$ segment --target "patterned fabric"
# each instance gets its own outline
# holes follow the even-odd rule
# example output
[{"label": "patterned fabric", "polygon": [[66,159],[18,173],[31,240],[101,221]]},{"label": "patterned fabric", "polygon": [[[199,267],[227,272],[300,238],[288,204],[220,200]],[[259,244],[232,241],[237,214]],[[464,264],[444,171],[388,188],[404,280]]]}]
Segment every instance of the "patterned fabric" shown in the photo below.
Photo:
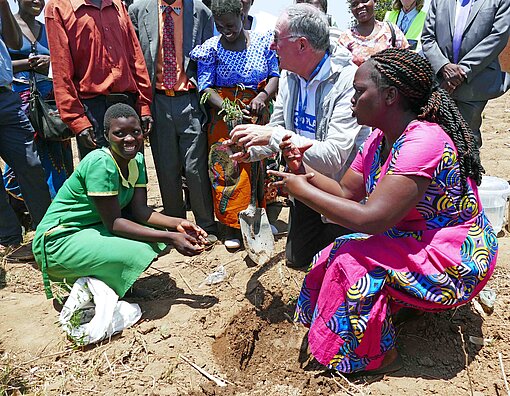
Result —
[{"label": "patterned fabric", "polygon": [[174,22],[171,14],[173,10],[171,6],[167,6],[164,11],[163,38],[163,84],[168,89],[173,89],[174,86],[177,80],[176,65],[176,56],[174,38]]},{"label": "patterned fabric", "polygon": [[461,305],[471,300],[485,285],[494,269],[498,247],[496,236],[484,213],[479,206],[476,185],[468,179],[467,194],[462,194],[456,150],[451,140],[438,125],[425,122],[413,122],[393,146],[387,161],[380,163],[384,137],[381,131],[376,130],[367,140],[351,167],[363,175],[368,198],[374,192],[379,181],[387,175],[410,175],[430,178],[430,184],[422,199],[405,217],[401,222],[382,234],[370,235],[356,233],[337,238],[335,242],[316,256],[304,281],[296,311],[296,318],[310,328],[309,337],[310,350],[319,362],[344,373],[375,369],[381,365],[385,352],[395,348],[395,332],[391,317],[400,307],[405,306],[433,312]]},{"label": "patterned fabric", "polygon": [[260,82],[272,76],[279,77],[279,70],[278,63],[275,52],[269,49],[272,40],[273,32],[267,32],[262,33],[250,31],[250,42],[246,50],[242,51],[234,51],[226,50],[221,44],[220,40],[221,36],[216,36],[211,38],[201,45],[194,48],[190,54],[190,58],[198,62],[198,82],[199,90],[202,91],[211,87],[234,87],[238,84],[242,83],[246,88],[256,89]]},{"label": "patterned fabric", "polygon": [[[373,33],[368,36],[363,36],[357,31],[356,27],[353,27],[340,33],[338,42],[349,50],[353,56],[353,62],[359,66],[372,55],[385,49],[392,47],[392,34],[388,23],[384,22],[376,21]],[[404,35],[397,26],[394,26],[396,36],[395,47],[400,48],[408,48],[409,45]]]},{"label": "patterned fabric", "polygon": [[[268,77],[279,76],[278,63],[274,51],[269,50],[269,46],[272,41],[272,32],[266,32],[262,33],[249,31],[250,38],[248,47],[243,51],[234,51],[226,50],[220,43],[221,36],[212,37],[200,46],[195,47],[190,54],[190,58],[198,62],[198,85],[200,91],[210,88],[215,88],[218,94],[223,98],[227,98],[247,105],[265,85]],[[207,133],[209,148],[209,174],[213,190],[213,197],[214,209],[216,217],[221,223],[233,228],[240,228],[238,217],[239,212],[247,208],[250,202],[252,182],[258,182],[259,178],[253,178],[252,164],[234,162],[229,157],[230,148],[220,145],[222,141],[228,138],[231,129],[223,120],[223,114],[218,114],[217,110],[210,108],[210,121],[207,125]],[[269,111],[265,111],[263,115],[257,120],[258,124],[265,125],[269,120]],[[264,207],[263,186],[260,187],[261,196],[257,198],[260,205]],[[240,84],[244,85],[245,89],[239,89]]]},{"label": "patterned fabric", "polygon": [[[227,146],[223,146],[222,142],[227,138],[231,129],[223,120],[223,116],[211,108],[210,115],[211,120],[207,125],[207,136],[210,149],[208,161],[209,175],[213,191],[213,199],[215,216],[222,223],[234,228],[240,228],[238,217],[240,212],[248,207],[251,197],[251,186],[253,182],[259,182],[263,179],[262,164],[254,168],[254,163],[247,163],[232,161],[229,157],[233,151]],[[255,97],[256,92],[248,89],[242,91],[235,88],[221,88],[216,91],[223,98],[227,98],[247,104]],[[260,207],[265,207],[263,187],[257,190],[261,192],[257,199]],[[269,114],[267,110],[259,120],[262,125],[269,121]],[[254,171],[257,167],[257,174],[254,178]]]}]

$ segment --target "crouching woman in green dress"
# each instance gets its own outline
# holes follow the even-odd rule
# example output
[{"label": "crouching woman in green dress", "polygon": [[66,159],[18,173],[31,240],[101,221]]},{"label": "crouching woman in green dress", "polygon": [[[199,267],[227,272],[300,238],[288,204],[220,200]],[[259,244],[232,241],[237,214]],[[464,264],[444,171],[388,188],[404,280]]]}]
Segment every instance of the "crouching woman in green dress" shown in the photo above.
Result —
[{"label": "crouching woman in green dress", "polygon": [[156,212],[147,206],[146,173],[143,156],[139,151],[143,143],[143,135],[138,115],[131,107],[118,103],[108,109],[105,115],[105,131],[111,147],[94,150],[85,157],[59,191],[36,230],[33,246],[35,258],[42,272],[46,296],[51,299],[50,281],[65,281],[71,284],[80,277],[86,276],[95,277],[108,285],[122,298],[140,275],[169,244],[184,255],[191,256],[203,251],[207,235],[201,228],[184,219],[170,217]]}]

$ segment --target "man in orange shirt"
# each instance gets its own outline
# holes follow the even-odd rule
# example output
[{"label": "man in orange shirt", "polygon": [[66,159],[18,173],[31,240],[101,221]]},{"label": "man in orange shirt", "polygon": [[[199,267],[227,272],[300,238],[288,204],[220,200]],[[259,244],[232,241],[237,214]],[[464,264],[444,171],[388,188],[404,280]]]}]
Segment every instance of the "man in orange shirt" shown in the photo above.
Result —
[{"label": "man in orange shirt", "polygon": [[152,96],[149,78],[140,46],[124,5],[120,0],[50,0],[45,11],[45,17],[48,40],[50,48],[55,97],[61,117],[70,127],[77,136],[78,148],[82,157],[98,146],[108,146],[103,131],[103,120],[106,109],[113,103],[122,102],[132,105],[141,116],[145,133],[149,133],[152,123],[150,108]]},{"label": "man in orange shirt", "polygon": [[189,190],[190,204],[197,224],[207,232],[212,240],[217,232],[213,213],[212,196],[207,167],[207,137],[201,129],[207,117],[200,103],[197,87],[197,64],[189,59],[189,54],[192,49],[212,36],[213,32],[213,20],[211,12],[200,0],[138,0],[130,6],[129,13],[139,39],[151,79],[154,96],[152,111],[154,115],[154,130],[150,138],[165,214],[171,216],[186,218],[186,213],[183,198],[181,175],[183,168]]}]

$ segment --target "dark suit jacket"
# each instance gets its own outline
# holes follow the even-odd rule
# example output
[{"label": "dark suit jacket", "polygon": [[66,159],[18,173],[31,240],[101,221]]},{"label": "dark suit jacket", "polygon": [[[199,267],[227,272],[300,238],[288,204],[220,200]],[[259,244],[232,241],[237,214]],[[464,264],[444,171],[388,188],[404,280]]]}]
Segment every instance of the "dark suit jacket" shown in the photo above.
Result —
[{"label": "dark suit jacket", "polygon": [[[453,92],[452,97],[463,101],[483,101],[499,96],[506,90],[509,79],[505,82],[505,74],[501,70],[498,59],[498,55],[504,48],[508,40],[510,23],[510,0],[474,0],[468,19],[465,26],[458,64],[467,72],[467,80]],[[453,63],[453,38],[455,22],[456,0],[432,0],[430,6],[421,39],[424,53],[437,74],[446,63]]]},{"label": "dark suit jacket", "polygon": [[[160,45],[159,28],[159,17],[158,0],[137,0],[129,7],[129,14],[138,36],[153,88],[153,90],[155,86],[156,64],[158,51],[162,50]],[[197,86],[197,63],[189,59],[189,54],[194,47],[201,44],[213,35],[213,19],[210,10],[199,0],[183,0],[183,43],[184,69],[189,79]]]}]

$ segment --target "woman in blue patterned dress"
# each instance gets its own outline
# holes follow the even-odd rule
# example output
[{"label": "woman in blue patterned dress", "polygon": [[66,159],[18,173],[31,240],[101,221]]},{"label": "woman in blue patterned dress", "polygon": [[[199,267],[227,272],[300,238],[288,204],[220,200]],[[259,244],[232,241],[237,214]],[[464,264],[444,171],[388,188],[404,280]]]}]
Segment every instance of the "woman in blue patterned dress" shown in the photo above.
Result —
[{"label": "woman in blue patterned dress", "polygon": [[[226,146],[222,146],[221,142],[229,137],[229,129],[224,121],[221,111],[225,105],[226,98],[242,104],[245,120],[262,124],[267,123],[269,116],[268,103],[277,90],[279,72],[278,63],[275,52],[269,49],[272,39],[272,32],[263,33],[243,30],[244,17],[241,0],[213,0],[211,8],[219,34],[191,51],[190,57],[198,62],[198,80],[199,90],[208,97],[207,102],[210,108],[210,119],[207,130],[210,149],[209,160],[209,169],[213,190],[215,214],[219,221],[228,227],[225,245],[228,249],[240,247],[238,213],[249,206],[252,183],[263,182],[262,167],[256,166],[257,174],[252,176],[253,164],[237,163],[229,159],[230,149]],[[258,202],[263,202],[263,187]]]},{"label": "woman in blue patterned dress", "polygon": [[[35,19],[41,13],[45,5],[44,0],[19,0],[19,10],[15,17],[23,33],[23,44],[21,49],[17,50],[8,49],[12,60],[14,74],[13,91],[18,93],[22,99],[24,112],[28,112],[30,94],[29,89],[30,74],[34,72],[37,82],[37,87],[42,97],[46,98],[51,96],[53,92],[52,82],[48,77],[50,62],[48,43],[44,24]],[[71,141],[46,141],[37,130],[35,142],[40,159],[44,169],[51,197],[54,197],[64,182],[73,171],[73,162],[71,146]],[[13,206],[17,206],[14,202],[21,203],[23,210],[22,197],[21,192],[12,169],[6,166],[4,174],[4,184],[10,196],[14,198]]]},{"label": "woman in blue patterned dress", "polygon": [[304,281],[298,301],[296,315],[298,320],[310,327],[308,338],[310,350],[319,362],[343,373],[364,372],[376,374],[398,370],[402,365],[398,357],[393,316],[401,307],[433,312],[452,308],[467,303],[479,293],[494,271],[498,248],[496,236],[480,204],[477,187],[481,180],[482,167],[476,153],[473,135],[447,92],[438,87],[430,64],[414,52],[400,49],[388,49],[372,56],[358,68],[354,80],[353,113],[359,123],[376,128],[368,138],[342,180],[338,183],[300,164],[300,151],[285,141],[281,147],[294,174],[274,173],[284,179],[277,184],[285,187],[289,193],[329,219],[356,232],[339,238],[316,256]]}]

